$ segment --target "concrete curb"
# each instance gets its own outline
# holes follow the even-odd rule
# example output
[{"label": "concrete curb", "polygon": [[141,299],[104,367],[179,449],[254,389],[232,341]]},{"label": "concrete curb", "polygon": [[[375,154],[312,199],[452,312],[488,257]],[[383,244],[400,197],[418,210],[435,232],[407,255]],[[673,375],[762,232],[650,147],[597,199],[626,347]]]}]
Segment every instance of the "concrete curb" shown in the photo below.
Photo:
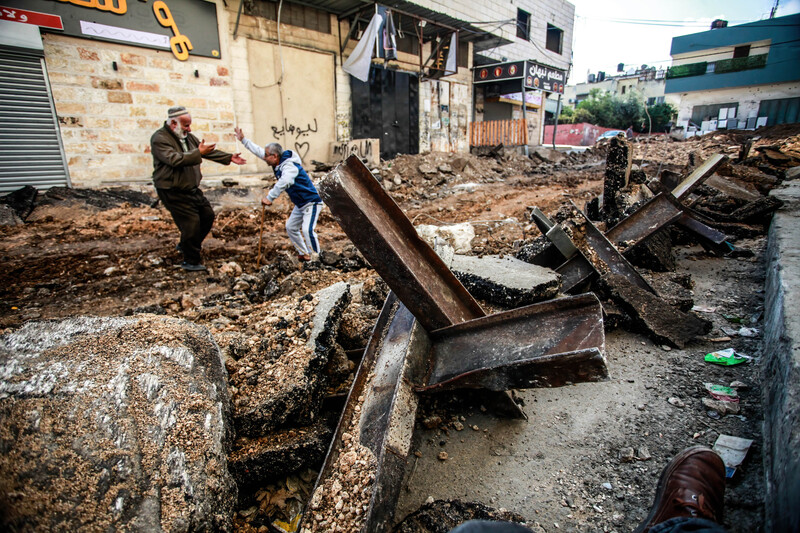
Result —
[{"label": "concrete curb", "polygon": [[764,388],[764,466],[766,480],[765,531],[800,531],[800,508],[797,504],[800,500],[800,312],[800,209],[800,180],[787,182],[779,189],[773,190],[771,194],[785,202],[784,206],[775,214],[769,232],[766,261],[764,347],[762,363]]}]

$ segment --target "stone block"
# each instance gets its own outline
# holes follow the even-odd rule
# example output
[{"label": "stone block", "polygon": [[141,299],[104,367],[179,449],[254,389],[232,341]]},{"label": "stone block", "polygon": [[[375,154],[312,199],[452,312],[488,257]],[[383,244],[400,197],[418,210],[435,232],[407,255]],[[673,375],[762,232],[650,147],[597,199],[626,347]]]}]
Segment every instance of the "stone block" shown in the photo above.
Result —
[{"label": "stone block", "polygon": [[126,92],[116,91],[108,92],[107,97],[109,103],[118,103],[129,104],[133,103],[132,97],[130,93]]},{"label": "stone block", "polygon": [[154,83],[144,83],[133,81],[128,81],[125,86],[128,91],[159,92],[160,89],[158,84]]}]

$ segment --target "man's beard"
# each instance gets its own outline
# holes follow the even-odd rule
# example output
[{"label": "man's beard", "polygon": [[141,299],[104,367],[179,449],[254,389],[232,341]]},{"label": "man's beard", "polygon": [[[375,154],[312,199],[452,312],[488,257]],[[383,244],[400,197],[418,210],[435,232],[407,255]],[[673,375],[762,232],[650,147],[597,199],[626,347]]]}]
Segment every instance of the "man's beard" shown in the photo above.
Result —
[{"label": "man's beard", "polygon": [[173,131],[180,140],[184,140],[188,137],[189,132],[184,129],[180,123],[175,123],[173,129]]}]

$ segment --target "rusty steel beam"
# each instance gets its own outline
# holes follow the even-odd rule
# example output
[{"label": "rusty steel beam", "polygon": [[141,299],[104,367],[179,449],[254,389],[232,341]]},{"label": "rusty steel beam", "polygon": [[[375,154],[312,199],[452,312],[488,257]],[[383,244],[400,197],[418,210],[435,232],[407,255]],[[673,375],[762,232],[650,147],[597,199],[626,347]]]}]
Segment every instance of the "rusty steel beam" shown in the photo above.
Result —
[{"label": "rusty steel beam", "polygon": [[572,216],[569,224],[572,230],[572,236],[573,242],[583,256],[601,276],[610,273],[618,274],[623,276],[635,285],[653,294],[657,293],[619,251],[571,200],[570,205],[572,209]]},{"label": "rusty steel beam", "polygon": [[669,199],[666,194],[660,193],[649,200],[630,215],[606,232],[605,237],[614,244],[624,243],[624,248],[629,249],[641,243],[658,231],[680,219],[683,213],[682,209]]},{"label": "rusty steel beam", "polygon": [[356,156],[350,156],[344,164],[337,165],[320,183],[319,192],[335,219],[372,266],[426,329],[430,331],[484,316],[486,314],[436,253],[419,236],[410,221],[363,164]]},{"label": "rusty steel beam", "polygon": [[604,332],[600,302],[593,293],[552,300],[492,315],[429,333],[433,343],[430,359],[430,370],[422,386],[416,387],[419,392],[460,388],[482,388],[499,391],[520,388],[561,386],[569,382],[594,381],[607,379],[607,372],[603,354]]},{"label": "rusty steel beam", "polygon": [[692,172],[672,190],[672,194],[679,200],[681,200],[690,194],[692,190],[704,182],[709,177],[723,164],[729,160],[728,156],[723,154],[715,154]]}]

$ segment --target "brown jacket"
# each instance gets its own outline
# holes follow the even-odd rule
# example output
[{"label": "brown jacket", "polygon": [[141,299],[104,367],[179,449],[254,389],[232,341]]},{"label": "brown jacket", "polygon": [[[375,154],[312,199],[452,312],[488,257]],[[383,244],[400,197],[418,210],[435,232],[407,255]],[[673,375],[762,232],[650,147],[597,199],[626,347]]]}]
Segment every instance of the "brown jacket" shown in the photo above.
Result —
[{"label": "brown jacket", "polygon": [[165,122],[164,126],[155,132],[152,136],[150,142],[154,166],[154,170],[152,178],[156,188],[190,190],[198,187],[202,178],[200,167],[203,158],[211,160],[225,165],[230,165],[232,154],[216,149],[205,155],[201,155],[198,149],[199,141],[195,136],[189,133],[186,139],[189,151],[185,153],[178,138]]}]

